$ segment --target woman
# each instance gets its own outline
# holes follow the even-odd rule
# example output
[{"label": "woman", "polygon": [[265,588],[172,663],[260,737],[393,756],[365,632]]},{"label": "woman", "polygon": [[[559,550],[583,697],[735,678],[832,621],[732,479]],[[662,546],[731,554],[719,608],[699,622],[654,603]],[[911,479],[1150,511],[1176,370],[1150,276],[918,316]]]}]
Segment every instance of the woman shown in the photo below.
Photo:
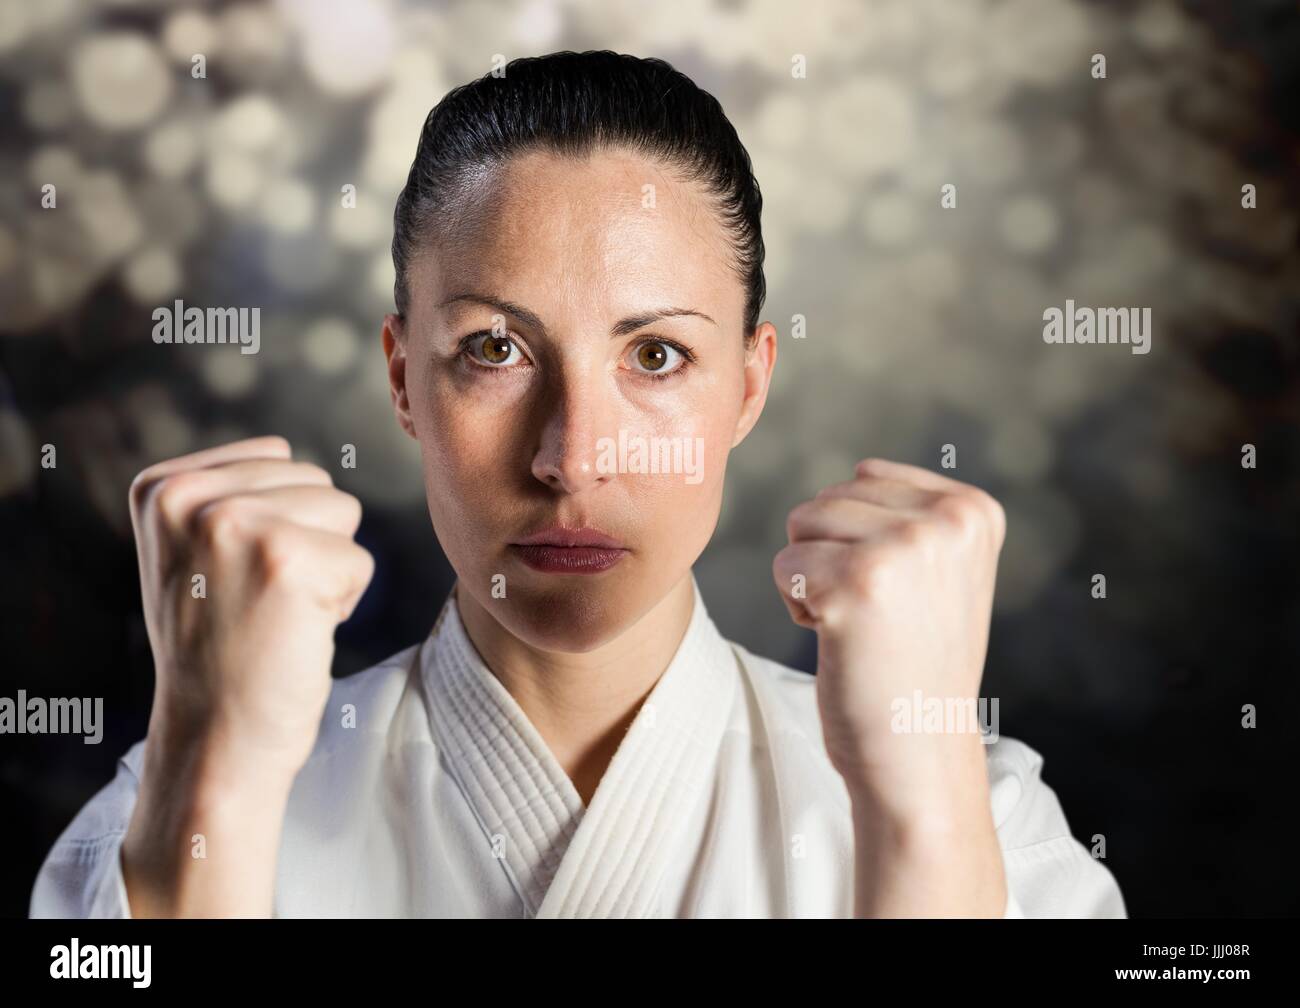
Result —
[{"label": "woman", "polygon": [[663,62],[599,52],[523,59],[447,95],[428,117],[395,217],[396,308],[381,332],[397,423],[420,444],[431,522],[458,579],[427,640],[356,676],[330,680],[333,628],[350,613],[372,574],[370,556],[353,542],[361,508],[318,468],[294,462],[283,439],[261,437],[161,463],[139,474],[130,495],[157,686],[149,730],[55,845],[35,883],[33,916],[1123,916],[1124,904],[1112,876],[1073,839],[1035,751],[1006,737],[989,744],[976,725],[927,720],[935,700],[948,712],[973,707],[983,667],[1003,512],[983,491],[915,467],[870,458],[793,511],[773,576],[794,620],[819,635],[815,680],[724,640],[708,616],[691,572],[719,517],[726,457],[759,420],[776,359],[776,329],[758,318],[764,296],[759,194],[746,152],[717,102]]}]

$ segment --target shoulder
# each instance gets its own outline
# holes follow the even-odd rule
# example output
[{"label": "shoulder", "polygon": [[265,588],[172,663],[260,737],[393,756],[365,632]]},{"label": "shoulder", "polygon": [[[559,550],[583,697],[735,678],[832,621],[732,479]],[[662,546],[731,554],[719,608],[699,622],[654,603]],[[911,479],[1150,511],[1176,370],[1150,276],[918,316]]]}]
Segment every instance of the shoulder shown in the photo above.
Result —
[{"label": "shoulder", "polygon": [[338,705],[364,703],[378,709],[374,713],[391,712],[400,698],[413,667],[419,645],[412,644],[369,667],[334,680],[330,694],[330,702]]},{"label": "shoulder", "polygon": [[322,719],[312,759],[330,752],[342,741],[355,744],[357,736],[384,737],[389,735],[407,697],[418,680],[418,670],[415,666],[419,644],[413,644],[369,667],[333,681]]},{"label": "shoulder", "polygon": [[763,714],[771,723],[771,728],[780,733],[795,733],[820,742],[822,737],[820,716],[817,705],[815,676],[754,653],[734,642],[729,642],[739,656],[748,681],[757,697]]}]

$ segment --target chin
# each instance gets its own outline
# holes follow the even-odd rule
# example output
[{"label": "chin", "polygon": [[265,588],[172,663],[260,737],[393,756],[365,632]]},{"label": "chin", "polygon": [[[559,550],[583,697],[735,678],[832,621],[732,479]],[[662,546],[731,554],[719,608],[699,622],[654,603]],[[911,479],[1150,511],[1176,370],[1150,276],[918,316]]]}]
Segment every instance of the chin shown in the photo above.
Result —
[{"label": "chin", "polygon": [[[490,610],[508,631],[523,642],[541,650],[570,653],[584,653],[595,649],[618,637],[640,618],[644,611],[637,606],[639,593],[631,579],[624,576],[620,586],[602,577],[537,575],[555,581],[554,585],[541,586],[513,584],[509,598],[493,600]],[[647,608],[654,601],[646,599]]]}]

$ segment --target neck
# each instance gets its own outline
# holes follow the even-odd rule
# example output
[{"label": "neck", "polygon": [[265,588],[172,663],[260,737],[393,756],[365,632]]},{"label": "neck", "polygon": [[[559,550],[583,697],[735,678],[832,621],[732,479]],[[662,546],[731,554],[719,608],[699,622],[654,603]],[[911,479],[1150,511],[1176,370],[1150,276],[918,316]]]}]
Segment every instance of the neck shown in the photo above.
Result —
[{"label": "neck", "polygon": [[580,653],[544,651],[526,643],[508,631],[457,582],[456,602],[466,632],[484,663],[517,702],[575,786],[584,804],[588,804],[633,719],[681,645],[695,606],[693,581],[689,571],[651,610],[618,637],[591,651]]}]

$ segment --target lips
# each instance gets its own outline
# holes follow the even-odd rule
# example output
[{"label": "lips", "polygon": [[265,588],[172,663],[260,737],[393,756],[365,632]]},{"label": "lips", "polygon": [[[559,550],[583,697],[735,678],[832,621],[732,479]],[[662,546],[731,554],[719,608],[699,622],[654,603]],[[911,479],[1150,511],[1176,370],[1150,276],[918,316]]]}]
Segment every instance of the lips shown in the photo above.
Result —
[{"label": "lips", "polygon": [[553,526],[515,541],[514,545],[525,546],[549,546],[569,548],[580,547],[588,547],[604,549],[624,549],[622,543],[596,529],[588,527],[570,528],[559,526]]},{"label": "lips", "polygon": [[532,534],[510,544],[510,549],[529,567],[540,572],[564,574],[593,574],[608,570],[627,556],[630,551],[619,541],[593,528],[567,528],[555,526]]}]

